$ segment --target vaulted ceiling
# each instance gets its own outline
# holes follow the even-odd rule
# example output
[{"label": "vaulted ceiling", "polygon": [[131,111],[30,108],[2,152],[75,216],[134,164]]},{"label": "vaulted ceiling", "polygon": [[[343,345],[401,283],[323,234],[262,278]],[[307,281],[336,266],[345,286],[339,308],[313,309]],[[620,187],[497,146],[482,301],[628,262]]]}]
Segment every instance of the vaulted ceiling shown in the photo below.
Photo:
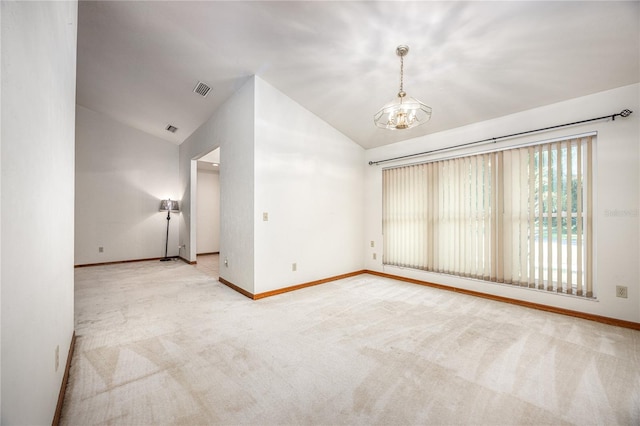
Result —
[{"label": "vaulted ceiling", "polygon": [[[252,74],[260,77],[364,147],[371,148],[629,84],[640,82],[640,2],[555,2],[523,1],[501,2],[308,1],[158,2],[81,1],[79,5],[77,103],[158,137],[179,144],[212,115]],[[374,127],[372,115],[398,93],[400,62],[394,51],[399,44],[408,44],[411,50],[405,60],[404,90],[433,108],[433,116],[427,124],[410,130],[389,131]],[[213,88],[205,99],[192,91],[199,80]],[[164,130],[170,124],[179,128],[175,134]]]}]

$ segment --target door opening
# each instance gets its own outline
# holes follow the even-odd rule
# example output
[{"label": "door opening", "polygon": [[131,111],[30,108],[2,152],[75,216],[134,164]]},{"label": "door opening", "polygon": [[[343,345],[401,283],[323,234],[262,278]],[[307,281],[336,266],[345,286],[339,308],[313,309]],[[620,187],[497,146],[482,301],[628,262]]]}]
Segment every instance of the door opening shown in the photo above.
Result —
[{"label": "door opening", "polygon": [[192,181],[195,187],[195,191],[192,190],[194,205],[192,205],[192,229],[195,225],[195,232],[191,232],[193,236],[191,243],[193,253],[195,247],[195,256],[198,268],[204,272],[217,278],[219,269],[220,235],[220,148],[218,147],[196,160],[195,177]]}]

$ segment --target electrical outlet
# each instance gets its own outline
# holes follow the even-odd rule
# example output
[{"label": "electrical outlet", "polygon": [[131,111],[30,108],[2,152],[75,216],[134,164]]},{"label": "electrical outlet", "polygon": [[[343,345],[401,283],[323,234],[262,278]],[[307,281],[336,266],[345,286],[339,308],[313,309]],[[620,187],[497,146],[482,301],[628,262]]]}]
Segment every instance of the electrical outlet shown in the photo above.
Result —
[{"label": "electrical outlet", "polygon": [[104,251],[104,247],[103,246],[99,246],[98,248],[98,252],[101,253],[105,252]]},{"label": "electrical outlet", "polygon": [[57,345],[55,351],[55,372],[57,372],[59,368],[59,345]]},{"label": "electrical outlet", "polygon": [[295,271],[293,272],[297,271],[297,263],[292,263],[292,271]]},{"label": "electrical outlet", "polygon": [[268,212],[263,212],[263,221],[267,221],[269,220],[268,217]]},{"label": "electrical outlet", "polygon": [[377,254],[375,253],[374,252],[372,256],[374,261],[375,260],[377,259]]},{"label": "electrical outlet", "polygon": [[225,257],[224,262],[225,267],[228,267],[229,266],[228,259],[226,258]]},{"label": "electrical outlet", "polygon": [[370,247],[373,247],[371,248],[375,247],[375,242],[372,240],[370,243]]},{"label": "electrical outlet", "polygon": [[627,287],[625,286],[616,286],[616,297],[623,298],[627,298]]}]

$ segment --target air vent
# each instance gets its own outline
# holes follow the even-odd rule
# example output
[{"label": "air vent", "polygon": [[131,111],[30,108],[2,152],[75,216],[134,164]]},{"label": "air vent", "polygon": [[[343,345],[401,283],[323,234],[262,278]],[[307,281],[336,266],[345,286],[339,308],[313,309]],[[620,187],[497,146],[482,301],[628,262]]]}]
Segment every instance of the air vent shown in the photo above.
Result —
[{"label": "air vent", "polygon": [[200,81],[199,81],[193,91],[194,92],[202,96],[202,97],[206,97],[212,88],[207,85],[207,84]]},{"label": "air vent", "polygon": [[175,133],[178,129],[178,128],[172,125],[168,125],[166,128],[166,130],[172,133]]}]

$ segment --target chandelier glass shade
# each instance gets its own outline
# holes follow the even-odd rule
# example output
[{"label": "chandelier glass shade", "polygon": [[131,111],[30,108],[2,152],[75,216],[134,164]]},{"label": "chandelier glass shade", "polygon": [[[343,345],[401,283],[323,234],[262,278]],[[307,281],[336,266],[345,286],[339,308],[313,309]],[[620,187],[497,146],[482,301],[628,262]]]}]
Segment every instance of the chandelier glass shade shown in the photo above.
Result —
[{"label": "chandelier glass shade", "polygon": [[382,107],[374,116],[374,121],[377,127],[391,130],[408,129],[425,123],[431,118],[432,109],[428,106],[415,98],[408,96],[403,89],[403,59],[409,51],[408,46],[401,45],[397,47],[396,52],[401,60],[400,88],[397,97]]}]

